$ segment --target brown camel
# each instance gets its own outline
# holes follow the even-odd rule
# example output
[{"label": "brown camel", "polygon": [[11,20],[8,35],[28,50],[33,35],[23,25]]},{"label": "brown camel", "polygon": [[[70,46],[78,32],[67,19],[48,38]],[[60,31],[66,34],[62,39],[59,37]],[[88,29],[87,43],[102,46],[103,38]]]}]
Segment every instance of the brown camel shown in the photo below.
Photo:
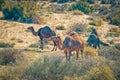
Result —
[{"label": "brown camel", "polygon": [[[41,47],[39,48],[43,49],[43,43],[44,39],[51,38],[52,40],[56,35],[56,33],[52,30],[51,29],[49,26],[44,26],[46,27],[40,28],[36,33],[33,27],[29,27],[26,29],[29,29],[32,33],[33,35],[38,36],[39,36],[41,44]],[[54,48],[57,47],[56,42],[55,44],[54,39],[53,41],[54,45],[54,46],[52,50],[52,51],[57,49]]]},{"label": "brown camel", "polygon": [[63,44],[61,39],[60,36],[58,36],[55,38],[54,39],[55,43],[56,41],[57,46],[59,49],[64,51],[66,57],[66,61],[67,59],[70,60],[71,53],[72,51],[76,51],[76,60],[77,60],[79,56],[79,52],[80,50],[83,57],[84,43],[82,39],[76,32],[72,31],[73,32],[70,32],[63,42]]}]

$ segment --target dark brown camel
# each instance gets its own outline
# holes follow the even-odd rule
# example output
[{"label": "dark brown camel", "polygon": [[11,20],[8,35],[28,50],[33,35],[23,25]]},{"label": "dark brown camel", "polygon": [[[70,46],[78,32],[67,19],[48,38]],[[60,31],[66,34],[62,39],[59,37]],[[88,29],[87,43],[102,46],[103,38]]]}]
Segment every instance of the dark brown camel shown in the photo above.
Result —
[{"label": "dark brown camel", "polygon": [[66,57],[66,61],[67,59],[70,60],[71,53],[72,51],[76,51],[76,60],[77,60],[79,56],[79,52],[80,50],[83,57],[84,43],[82,39],[76,32],[72,31],[73,32],[70,32],[63,42],[63,44],[61,39],[60,36],[58,36],[55,38],[54,39],[55,43],[56,41],[57,46],[59,49],[64,51]]},{"label": "dark brown camel", "polygon": [[[41,44],[41,47],[39,48],[43,49],[43,42],[46,37],[46,39],[49,38],[54,39],[52,38],[56,36],[56,33],[52,30],[51,29],[49,26],[44,26],[46,27],[40,28],[36,33],[33,27],[29,27],[26,29],[29,29],[32,33],[33,35],[38,36],[39,36]],[[57,49],[54,48],[58,46],[56,44],[53,39],[54,46],[52,50],[52,51]]]},{"label": "dark brown camel", "polygon": [[93,29],[87,41],[89,46],[91,46],[96,49],[98,47],[100,50],[100,45],[106,46],[110,46],[109,45],[101,41],[96,30],[97,29]]}]

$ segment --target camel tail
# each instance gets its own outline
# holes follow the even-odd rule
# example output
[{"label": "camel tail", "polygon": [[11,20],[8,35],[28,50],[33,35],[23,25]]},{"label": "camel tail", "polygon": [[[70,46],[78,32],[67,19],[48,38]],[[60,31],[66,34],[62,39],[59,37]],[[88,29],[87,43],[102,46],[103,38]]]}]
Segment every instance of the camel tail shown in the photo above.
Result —
[{"label": "camel tail", "polygon": [[100,40],[100,44],[104,46],[109,46],[109,44],[105,43],[101,41]]}]

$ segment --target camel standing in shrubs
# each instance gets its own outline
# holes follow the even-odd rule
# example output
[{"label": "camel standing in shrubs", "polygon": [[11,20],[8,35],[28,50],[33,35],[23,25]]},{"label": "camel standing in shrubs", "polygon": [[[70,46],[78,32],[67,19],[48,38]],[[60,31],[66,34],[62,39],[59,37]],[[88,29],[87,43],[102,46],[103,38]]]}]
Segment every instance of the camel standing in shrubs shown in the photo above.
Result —
[{"label": "camel standing in shrubs", "polygon": [[[29,29],[32,33],[34,36],[39,36],[41,44],[41,47],[39,48],[43,49],[43,43],[44,39],[51,38],[51,39],[56,36],[56,33],[52,30],[51,29],[49,26],[44,26],[46,27],[40,28],[36,33],[33,27],[29,27],[26,29]],[[52,50],[52,51],[57,49],[54,48],[58,46],[56,44],[53,39],[54,46]]]},{"label": "camel standing in shrubs", "polygon": [[71,53],[72,51],[76,51],[76,60],[77,60],[79,56],[79,52],[80,50],[83,57],[84,43],[82,39],[76,32],[72,31],[73,32],[70,32],[63,42],[63,44],[61,39],[60,36],[58,36],[55,38],[54,39],[54,40],[56,43],[59,49],[64,51],[66,57],[66,61],[67,59],[70,60]]},{"label": "camel standing in shrubs", "polygon": [[89,46],[91,46],[96,49],[98,47],[100,50],[100,45],[106,46],[110,46],[109,45],[101,41],[96,30],[97,29],[93,29],[88,39],[87,40]]}]

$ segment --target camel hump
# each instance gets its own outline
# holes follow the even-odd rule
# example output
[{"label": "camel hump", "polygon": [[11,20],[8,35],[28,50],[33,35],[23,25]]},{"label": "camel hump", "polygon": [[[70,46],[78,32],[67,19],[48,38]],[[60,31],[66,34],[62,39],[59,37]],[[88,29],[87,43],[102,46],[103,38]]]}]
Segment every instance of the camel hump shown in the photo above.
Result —
[{"label": "camel hump", "polygon": [[73,39],[71,36],[67,36],[64,41],[63,44],[62,49],[66,48],[70,48],[74,46],[79,46],[81,43],[77,40]]},{"label": "camel hump", "polygon": [[53,32],[49,26],[45,26],[45,27],[39,29],[38,31],[38,35],[44,34],[42,35],[47,36],[48,36],[52,34]]}]

